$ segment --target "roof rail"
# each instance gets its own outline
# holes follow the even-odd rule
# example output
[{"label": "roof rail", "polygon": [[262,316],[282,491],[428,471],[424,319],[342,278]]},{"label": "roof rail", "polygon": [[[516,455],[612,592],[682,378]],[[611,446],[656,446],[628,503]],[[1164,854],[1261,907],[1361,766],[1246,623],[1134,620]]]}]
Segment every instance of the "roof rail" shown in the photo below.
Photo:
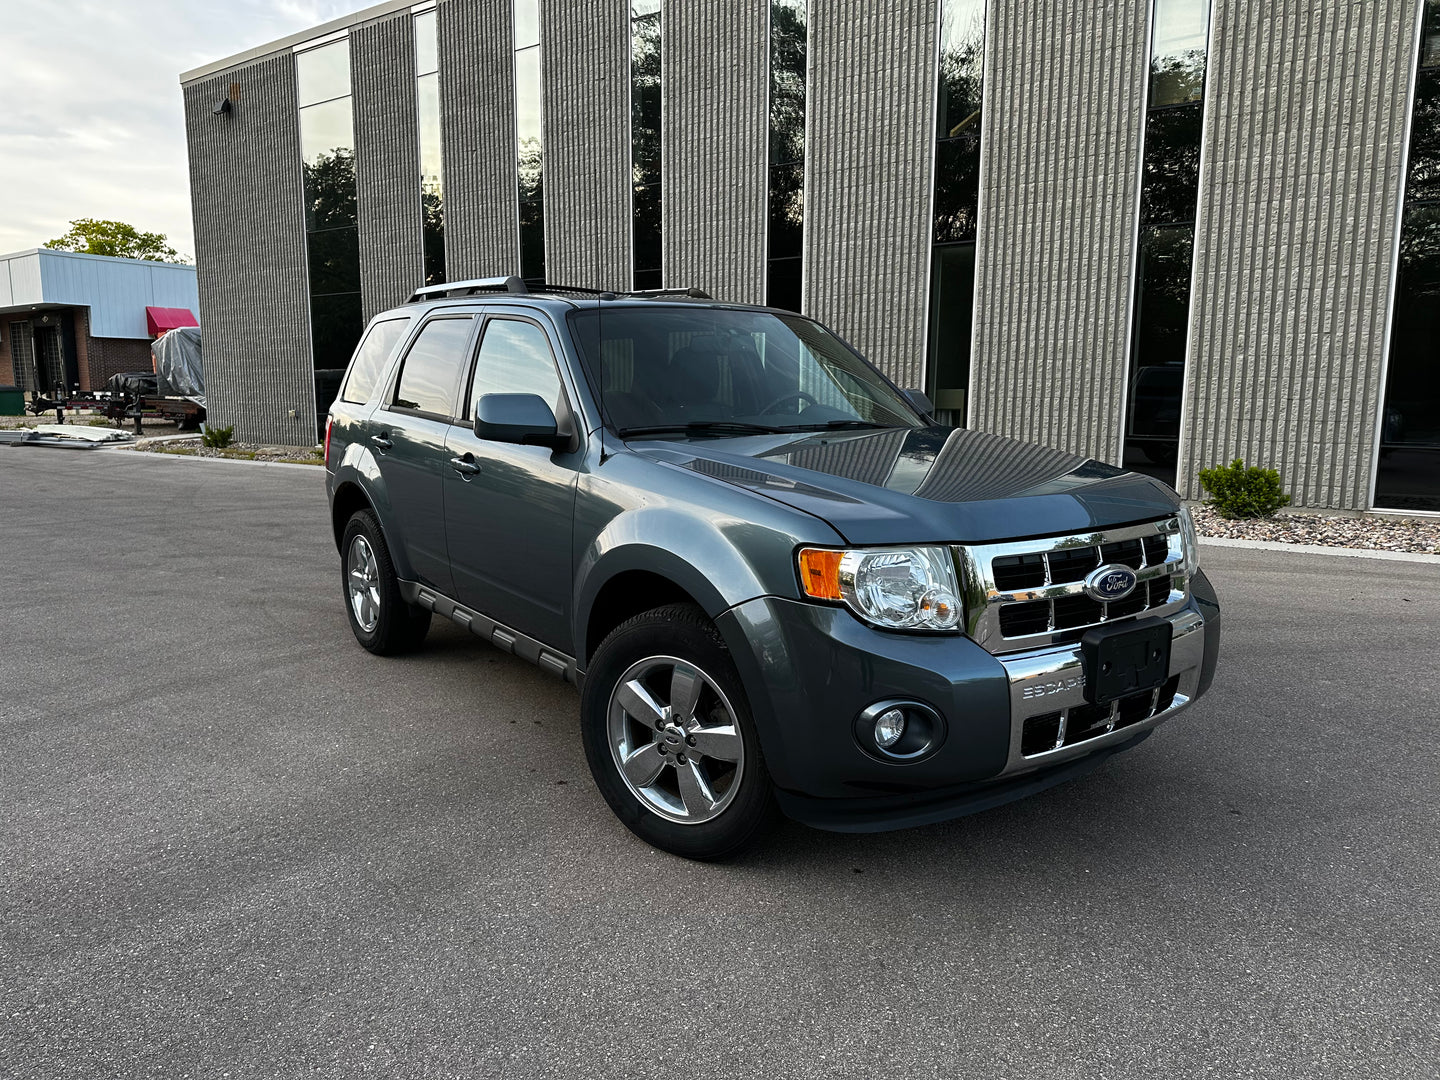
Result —
[{"label": "roof rail", "polygon": [[419,288],[410,297],[407,303],[413,303],[429,299],[439,299],[451,296],[468,296],[484,291],[497,291],[501,290],[511,293],[525,294],[530,291],[523,280],[513,275],[506,277],[497,277],[466,280]]},{"label": "roof rail", "polygon": [[703,290],[692,288],[678,288],[634,291],[624,294],[630,296],[638,298],[658,298],[668,296],[685,296],[690,298],[707,300],[713,298]]}]

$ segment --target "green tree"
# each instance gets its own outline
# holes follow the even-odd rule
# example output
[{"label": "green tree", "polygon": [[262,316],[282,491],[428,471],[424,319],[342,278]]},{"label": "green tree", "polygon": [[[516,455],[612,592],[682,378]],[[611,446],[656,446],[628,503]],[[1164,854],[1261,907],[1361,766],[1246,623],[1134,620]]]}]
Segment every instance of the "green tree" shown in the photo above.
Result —
[{"label": "green tree", "polygon": [[188,261],[178,255],[164,234],[140,231],[126,223],[108,220],[83,218],[72,220],[67,234],[44,243],[45,248],[71,251],[80,253],[163,262],[183,263]]}]

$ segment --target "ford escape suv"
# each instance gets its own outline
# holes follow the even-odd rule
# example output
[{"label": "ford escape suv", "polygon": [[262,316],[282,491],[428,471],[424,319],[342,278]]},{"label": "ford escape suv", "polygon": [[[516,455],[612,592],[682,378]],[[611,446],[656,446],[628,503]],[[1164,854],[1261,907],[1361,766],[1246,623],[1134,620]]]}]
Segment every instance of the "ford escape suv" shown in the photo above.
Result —
[{"label": "ford escape suv", "polygon": [[721,857],[752,840],[779,811],[821,829],[870,830],[931,823],[1037,792],[1134,746],[1208,689],[1219,653],[1220,609],[1198,562],[1194,528],[1172,489],[1150,478],[1038,446],[932,423],[924,395],[900,390],[820,323],[785,311],[711,301],[698,291],[619,294],[570,289],[533,292],[513,277],[431,287],[371,321],[349,367],[326,427],[327,486],[349,623],[362,647],[394,655],[419,646],[435,613],[581,687],[581,738],[596,784],[621,821],[651,844],[693,858]]}]

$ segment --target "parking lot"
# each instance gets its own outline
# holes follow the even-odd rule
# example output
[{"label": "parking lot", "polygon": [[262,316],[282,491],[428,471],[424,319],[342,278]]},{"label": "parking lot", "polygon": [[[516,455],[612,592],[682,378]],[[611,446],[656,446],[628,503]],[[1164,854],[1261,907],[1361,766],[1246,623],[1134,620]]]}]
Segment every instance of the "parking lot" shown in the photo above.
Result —
[{"label": "parking lot", "polygon": [[574,689],[442,622],[415,658],[378,660],[355,645],[344,616],[320,470],[143,457],[126,451],[0,450],[0,548],[7,567],[0,621],[0,1076],[1172,1077],[1435,1077],[1440,1056],[1440,565],[1214,548],[1203,559],[1227,610],[1222,669],[1213,693],[1134,752],[1037,798],[936,827],[878,835],[833,835],[790,825],[744,860],[694,865],[644,847],[611,814],[591,784],[578,738]]}]

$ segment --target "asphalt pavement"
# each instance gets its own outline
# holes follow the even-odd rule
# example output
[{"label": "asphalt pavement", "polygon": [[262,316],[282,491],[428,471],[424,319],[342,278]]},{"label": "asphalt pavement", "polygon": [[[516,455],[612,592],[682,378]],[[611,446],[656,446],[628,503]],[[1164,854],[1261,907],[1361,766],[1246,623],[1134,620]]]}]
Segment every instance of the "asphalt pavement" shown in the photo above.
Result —
[{"label": "asphalt pavement", "polygon": [[877,835],[833,835],[789,824],[747,858],[723,865],[691,864],[648,848],[617,823],[591,783],[579,743],[574,689],[442,622],[419,656],[378,660],[355,645],[345,619],[320,470],[200,462],[112,451],[0,449],[0,1077],[636,1077],[1435,1077],[1440,1071],[1440,565],[1214,548],[1203,559],[1227,611],[1221,671],[1211,694],[1136,750],[1035,798],[936,827]]}]

